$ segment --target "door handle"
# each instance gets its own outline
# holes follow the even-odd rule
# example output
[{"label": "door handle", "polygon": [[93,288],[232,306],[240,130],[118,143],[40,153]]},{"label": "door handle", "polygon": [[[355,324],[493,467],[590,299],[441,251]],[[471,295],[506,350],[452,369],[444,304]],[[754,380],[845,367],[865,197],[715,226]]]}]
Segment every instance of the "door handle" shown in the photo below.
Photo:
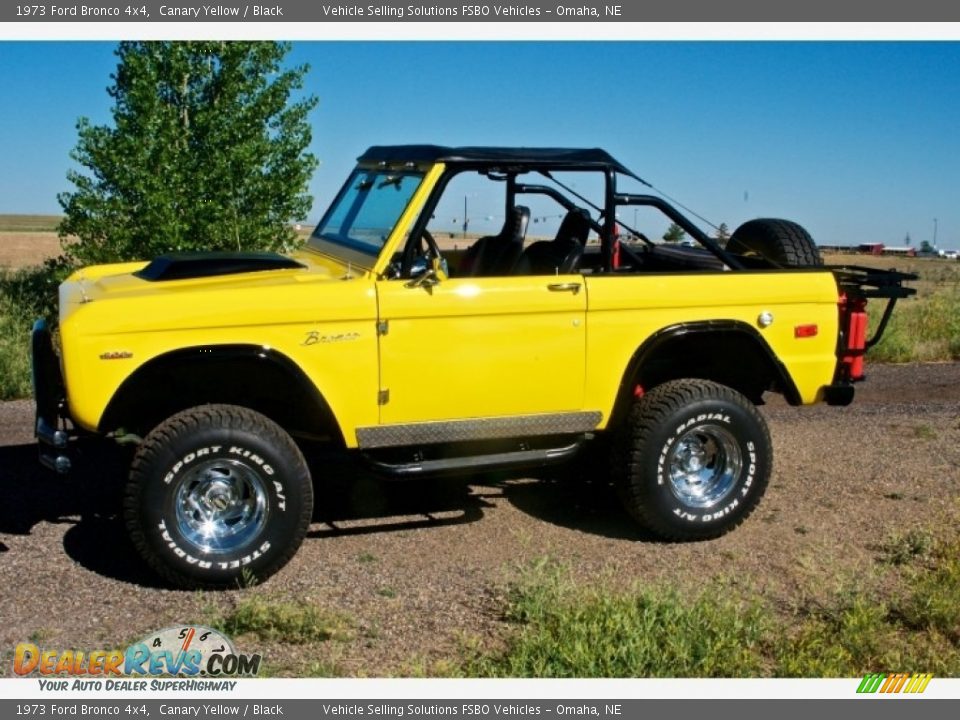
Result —
[{"label": "door handle", "polygon": [[547,285],[548,290],[555,292],[571,292],[575,295],[578,294],[581,288],[581,284],[574,282],[568,282],[566,283],[552,283]]}]

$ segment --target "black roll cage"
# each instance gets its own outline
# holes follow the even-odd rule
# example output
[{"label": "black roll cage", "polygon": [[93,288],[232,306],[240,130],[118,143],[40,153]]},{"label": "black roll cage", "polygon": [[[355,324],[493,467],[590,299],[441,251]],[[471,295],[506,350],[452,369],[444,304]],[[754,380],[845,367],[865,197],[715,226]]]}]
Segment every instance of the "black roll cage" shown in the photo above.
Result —
[{"label": "black roll cage", "polygon": [[[450,180],[460,173],[474,171],[485,175],[493,181],[506,181],[505,215],[509,216],[516,204],[516,195],[537,194],[548,196],[568,211],[576,210],[578,205],[554,187],[539,184],[517,183],[517,175],[538,172],[554,182],[551,171],[570,172],[602,172],[604,176],[604,207],[600,208],[568,188],[564,188],[599,212],[599,219],[590,218],[589,223],[600,239],[602,263],[602,271],[613,271],[614,239],[614,226],[618,224],[649,245],[655,245],[648,238],[621,220],[616,220],[616,208],[622,206],[647,206],[656,208],[682,228],[703,247],[731,269],[745,269],[746,265],[741,258],[727,251],[676,208],[664,199],[655,195],[623,193],[617,192],[617,176],[623,168],[607,166],[528,162],[506,165],[502,163],[447,160],[447,168],[433,190],[411,232],[411,242],[422,234]],[[625,245],[620,248],[636,259],[635,252]],[[645,184],[643,180],[627,171],[628,175]]]}]

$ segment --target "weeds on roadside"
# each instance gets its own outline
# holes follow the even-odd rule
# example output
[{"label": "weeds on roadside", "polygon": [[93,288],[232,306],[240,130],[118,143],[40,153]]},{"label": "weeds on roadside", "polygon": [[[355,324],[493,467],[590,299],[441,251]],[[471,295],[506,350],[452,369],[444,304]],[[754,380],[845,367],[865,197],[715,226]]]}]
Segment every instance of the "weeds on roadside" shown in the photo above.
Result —
[{"label": "weeds on roadside", "polygon": [[15,307],[5,295],[0,294],[0,400],[16,399],[30,395],[31,387],[30,347],[29,343],[31,323],[19,309]]},{"label": "weeds on roadside", "polygon": [[262,641],[275,641],[298,644],[322,641],[347,639],[350,635],[350,622],[343,616],[312,604],[275,601],[256,596],[250,596],[242,599],[235,608],[224,616],[212,620],[211,626],[233,637],[250,633]]},{"label": "weeds on roadside", "polygon": [[913,560],[926,558],[930,553],[936,541],[932,534],[927,531],[919,529],[912,529],[904,533],[895,533],[888,538],[882,547],[883,553],[882,559],[892,565],[904,565]]},{"label": "weeds on roadside", "polygon": [[34,321],[39,317],[56,318],[57,287],[73,269],[64,258],[49,259],[41,266],[12,271],[0,271],[0,400],[14,399],[28,396],[31,391],[30,366],[30,332]]},{"label": "weeds on roadside", "polygon": [[869,672],[891,672],[909,669],[953,676],[960,674],[960,536],[946,542],[918,529],[889,539],[879,558],[897,578],[895,589],[884,591],[857,586],[838,590],[825,601],[800,607],[785,616],[757,599],[746,599],[722,581],[710,582],[693,594],[674,587],[638,587],[628,591],[577,585],[562,567],[540,563],[509,591],[504,618],[515,625],[502,649],[491,650],[475,645],[464,647],[464,659],[458,672],[468,676],[572,677],[854,677]]},{"label": "weeds on roadside", "polygon": [[[937,286],[924,295],[900,301],[897,305],[881,341],[868,352],[868,360],[874,362],[903,362],[960,360],[960,284],[955,282],[951,285]],[[868,303],[869,326],[871,334],[878,325],[884,304],[881,300]]]},{"label": "weeds on roadside", "polygon": [[504,653],[472,655],[464,668],[470,676],[565,677],[632,677],[751,676],[761,672],[763,665],[760,643],[766,631],[766,619],[758,605],[707,592],[688,594],[673,588],[663,590],[642,588],[626,593],[577,586],[556,566],[541,565],[529,578],[511,592],[506,618],[520,625]]},{"label": "weeds on roadside", "polygon": [[[939,633],[956,647],[960,647],[960,537],[950,542],[938,542],[930,549],[930,567],[916,571],[908,580],[910,591],[908,595],[897,602],[893,609],[896,616],[908,628],[915,631]],[[956,672],[960,675],[960,664]]]}]

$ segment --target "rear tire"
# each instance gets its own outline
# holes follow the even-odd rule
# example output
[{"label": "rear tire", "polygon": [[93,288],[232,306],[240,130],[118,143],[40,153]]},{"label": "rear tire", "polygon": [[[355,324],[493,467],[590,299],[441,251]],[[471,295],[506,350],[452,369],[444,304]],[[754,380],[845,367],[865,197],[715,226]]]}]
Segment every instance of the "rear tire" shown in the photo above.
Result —
[{"label": "rear tire", "polygon": [[228,405],[204,405],[174,415],[148,434],[135,454],[124,496],[124,516],[130,537],[142,556],[161,576],[177,586],[187,588],[235,588],[261,582],[284,566],[300,546],[311,518],[313,502],[312,484],[305,460],[290,436],[271,420],[247,408]]},{"label": "rear tire", "polygon": [[772,463],[771,442],[766,424],[752,403],[731,388],[706,380],[684,379],[671,381],[656,387],[634,403],[627,421],[618,436],[614,460],[614,482],[624,507],[640,524],[664,539],[680,541],[715,538],[737,527],[758,504],[768,484]]},{"label": "rear tire", "polygon": [[797,223],[786,220],[762,218],[745,222],[734,232],[727,244],[726,249],[732,253],[758,255],[781,266],[801,267],[822,266],[823,262],[819,249],[807,231]]}]

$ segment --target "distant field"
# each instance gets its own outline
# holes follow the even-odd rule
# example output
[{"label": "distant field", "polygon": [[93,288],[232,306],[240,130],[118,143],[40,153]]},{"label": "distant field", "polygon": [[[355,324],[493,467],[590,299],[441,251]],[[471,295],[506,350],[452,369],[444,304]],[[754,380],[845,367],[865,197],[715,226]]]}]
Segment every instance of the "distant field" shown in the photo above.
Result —
[{"label": "distant field", "polygon": [[0,232],[48,232],[55,231],[63,216],[55,215],[35,215],[13,214],[0,214]]},{"label": "distant field", "polygon": [[61,254],[60,239],[54,231],[14,231],[0,230],[0,268],[17,269],[23,267],[41,264],[47,258]]},{"label": "distant field", "polygon": [[55,232],[62,216],[52,215],[0,214],[0,269],[14,269],[39,264],[47,258],[58,256],[61,252],[59,238]]},{"label": "distant field", "polygon": [[824,262],[828,265],[857,265],[881,269],[892,269],[919,274],[920,280],[909,284],[917,289],[921,296],[929,294],[937,290],[951,289],[955,292],[960,281],[960,261],[935,258],[873,256],[864,254],[824,253]]}]

